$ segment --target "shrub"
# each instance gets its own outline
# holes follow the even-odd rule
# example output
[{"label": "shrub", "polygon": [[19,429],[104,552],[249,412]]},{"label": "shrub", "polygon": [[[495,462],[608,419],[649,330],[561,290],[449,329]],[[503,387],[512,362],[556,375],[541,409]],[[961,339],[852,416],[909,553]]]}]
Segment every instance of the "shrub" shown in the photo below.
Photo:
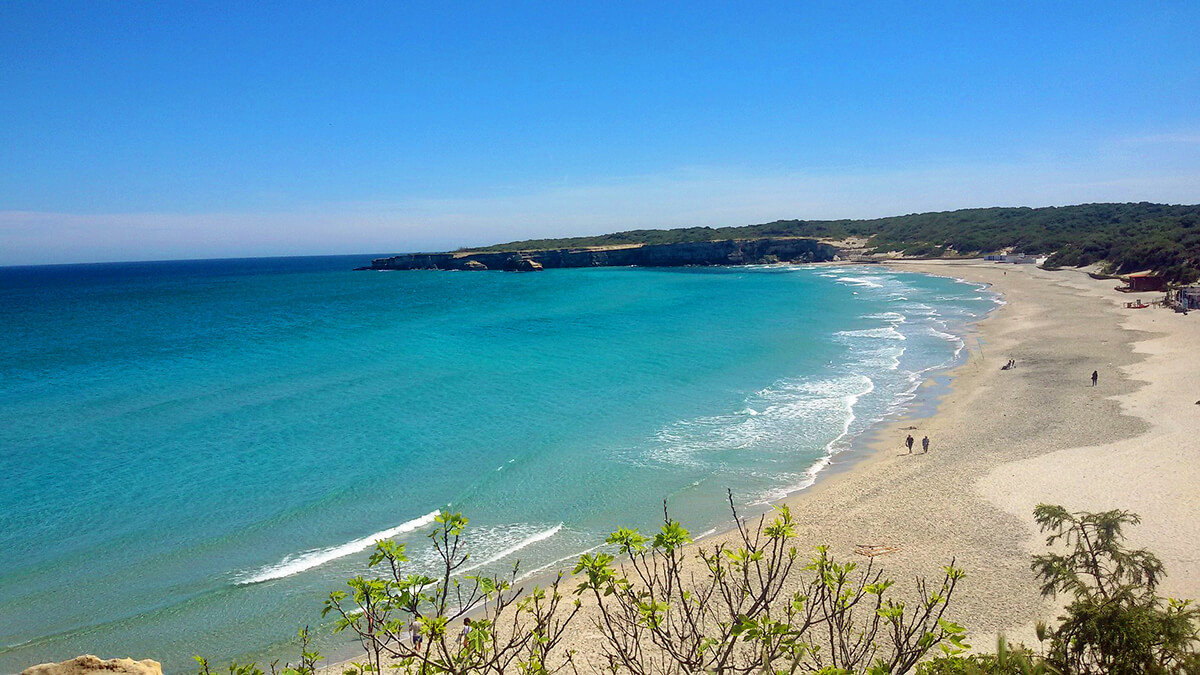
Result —
[{"label": "shrub", "polygon": [[1168,673],[1200,673],[1200,659],[1195,648],[1200,637],[1200,612],[1188,601],[1160,598],[1155,589],[1166,571],[1156,555],[1144,549],[1131,550],[1124,546],[1123,526],[1141,522],[1136,514],[1118,510],[1095,513],[1072,513],[1060,506],[1041,504],[1035,508],[1035,518],[1043,534],[1048,532],[1047,546],[1065,546],[1065,553],[1051,553],[1035,556],[1031,567],[1042,584],[1042,595],[1067,594],[1072,598],[1058,626],[1051,631],[1047,662],[1059,670],[1074,675],[1132,675]]}]

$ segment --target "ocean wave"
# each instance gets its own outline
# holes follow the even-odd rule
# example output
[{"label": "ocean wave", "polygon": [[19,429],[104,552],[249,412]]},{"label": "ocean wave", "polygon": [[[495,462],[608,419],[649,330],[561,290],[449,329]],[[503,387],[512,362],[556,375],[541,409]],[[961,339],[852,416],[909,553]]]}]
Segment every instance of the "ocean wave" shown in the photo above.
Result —
[{"label": "ocean wave", "polygon": [[907,320],[906,316],[902,313],[889,311],[881,313],[862,315],[862,319],[886,321],[895,324],[901,324],[906,322]]},{"label": "ocean wave", "polygon": [[896,329],[894,325],[890,325],[886,327],[867,329],[839,331],[834,335],[842,337],[850,337],[869,338],[899,340],[906,340],[907,338]]},{"label": "ocean wave", "polygon": [[519,541],[493,554],[482,562],[464,568],[460,573],[463,573],[484,567],[500,561],[529,546],[554,536],[564,528],[564,523],[561,523],[549,529],[538,532]]},{"label": "ocean wave", "polygon": [[433,511],[418,518],[407,521],[396,526],[338,546],[322,549],[312,550],[292,556],[288,556],[278,563],[264,567],[253,574],[237,580],[236,584],[243,585],[253,584],[288,577],[314,568],[340,558],[366,550],[379,541],[389,539],[401,534],[413,531],[432,523],[440,511]]},{"label": "ocean wave", "polygon": [[834,456],[849,448],[853,439],[858,434],[852,429],[857,418],[855,410],[859,400],[875,391],[875,383],[870,377],[861,376],[866,385],[865,389],[844,395],[840,401],[845,407],[846,414],[844,419],[841,433],[825,445],[823,454],[803,472],[801,480],[767,492],[761,498],[759,503],[767,503],[779,500],[794,492],[805,489],[814,484],[819,473],[831,463]]},{"label": "ocean wave", "polygon": [[835,280],[842,283],[869,288],[883,288],[880,277],[835,277]]},{"label": "ocean wave", "polygon": [[961,346],[965,343],[962,337],[940,330],[932,326],[927,326],[926,329],[929,334],[942,340]]},{"label": "ocean wave", "polygon": [[873,390],[874,382],[864,374],[849,374],[826,379],[793,381],[781,380],[747,398],[742,408],[736,413],[681,420],[659,430],[646,454],[649,459],[676,465],[703,464],[705,458],[721,452],[790,447],[799,438],[814,436],[813,441],[833,425],[844,426],[853,420],[853,408],[859,397]]},{"label": "ocean wave", "polygon": [[518,582],[545,571],[563,562],[576,560],[583,555],[597,550],[607,545],[605,544],[600,544],[557,559],[524,573],[517,577]]}]

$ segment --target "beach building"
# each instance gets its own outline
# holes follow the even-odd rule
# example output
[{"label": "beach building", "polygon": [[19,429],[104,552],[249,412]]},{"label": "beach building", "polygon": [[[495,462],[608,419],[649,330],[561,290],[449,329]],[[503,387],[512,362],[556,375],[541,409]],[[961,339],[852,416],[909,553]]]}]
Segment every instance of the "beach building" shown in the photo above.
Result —
[{"label": "beach building", "polygon": [[1200,309],[1200,285],[1182,287],[1179,292],[1179,303],[1181,308],[1187,310],[1196,309]]},{"label": "beach building", "polygon": [[1039,262],[1038,258],[1021,253],[993,253],[984,257],[986,261],[1016,264],[1033,264]]},{"label": "beach building", "polygon": [[1129,275],[1122,280],[1126,285],[1122,287],[1116,289],[1123,292],[1146,292],[1161,291],[1165,289],[1165,279],[1153,272],[1137,272]]},{"label": "beach building", "polygon": [[1033,256],[1030,256],[1023,254],[1009,254],[1004,256],[1003,262],[1015,264],[1034,264],[1037,262],[1037,258]]}]

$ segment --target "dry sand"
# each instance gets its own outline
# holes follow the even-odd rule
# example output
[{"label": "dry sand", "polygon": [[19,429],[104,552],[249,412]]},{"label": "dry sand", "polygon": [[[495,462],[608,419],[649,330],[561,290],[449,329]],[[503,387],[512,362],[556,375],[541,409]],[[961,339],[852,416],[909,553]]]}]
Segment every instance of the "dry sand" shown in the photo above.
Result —
[{"label": "dry sand", "polygon": [[[1078,271],[1049,272],[1031,266],[972,262],[891,262],[896,269],[952,276],[993,285],[1008,301],[968,338],[968,360],[952,372],[950,389],[931,418],[894,421],[879,432],[870,456],[787,501],[808,522],[800,537],[811,543],[828,542],[836,553],[850,555],[855,544],[888,544],[902,551],[878,559],[898,581],[919,574],[936,575],[938,566],[953,556],[969,575],[951,613],[970,629],[975,645],[986,648],[998,632],[1032,644],[1034,621],[1055,618],[1057,605],[1040,597],[1029,567],[1030,556],[1045,549],[1031,514],[1038,502],[1059,503],[1072,510],[1130,509],[1142,515],[1144,524],[1129,531],[1131,542],[1159,553],[1170,573],[1162,590],[1177,597],[1200,597],[1200,566],[1196,549],[1200,511],[1200,377],[1195,350],[1200,321],[1158,308],[1129,310],[1122,307],[1131,297],[1112,290],[1116,282],[1095,280]],[[905,456],[902,441],[907,433],[933,439],[929,455]],[[1101,373],[1097,388],[1089,386],[1093,369]],[[1012,357],[1018,364],[1012,371],[999,370]]]},{"label": "dry sand", "polygon": [[[902,594],[916,575],[939,578],[941,566],[953,559],[968,573],[947,616],[967,626],[972,644],[988,650],[998,632],[1033,645],[1033,622],[1055,617],[1058,605],[1041,597],[1030,568],[1030,556],[1044,548],[1031,514],[1038,502],[1058,503],[1072,510],[1128,509],[1141,514],[1144,524],[1127,532],[1133,543],[1158,552],[1169,574],[1162,590],[1173,596],[1200,598],[1200,481],[1200,352],[1200,316],[1185,317],[1159,308],[1127,310],[1122,305],[1132,297],[1113,291],[1114,281],[1097,281],[1078,271],[1050,272],[1033,267],[974,261],[936,262],[896,261],[894,268],[991,284],[1008,302],[979,324],[967,340],[967,359],[950,374],[950,384],[931,417],[890,420],[857,450],[840,455],[814,486],[785,499],[800,523],[798,547],[828,544],[835,556],[860,560],[853,551],[860,544],[895,546],[900,550],[876,558]],[[567,647],[577,649],[582,660],[598,667],[599,637],[587,611],[574,625]],[[734,540],[733,532],[704,538],[703,546]],[[916,453],[907,455],[902,441],[909,432],[917,439]],[[929,454],[919,454],[923,434],[932,440]],[[1091,371],[1099,370],[1099,386],[1090,386]],[[1018,363],[1014,370],[1000,370],[1011,357]],[[673,514],[687,525],[686,513]]]}]

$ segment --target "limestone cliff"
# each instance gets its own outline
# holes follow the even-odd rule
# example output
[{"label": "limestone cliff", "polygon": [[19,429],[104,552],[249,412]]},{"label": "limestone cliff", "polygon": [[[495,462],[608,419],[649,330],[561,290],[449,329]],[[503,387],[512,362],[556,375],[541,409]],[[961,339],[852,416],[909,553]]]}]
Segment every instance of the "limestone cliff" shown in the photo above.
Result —
[{"label": "limestone cliff", "polygon": [[23,671],[20,675],[90,675],[98,673],[117,675],[163,675],[160,662],[148,659],[138,661],[128,658],[120,658],[103,660],[93,655],[85,655],[58,663],[46,663],[33,666]]},{"label": "limestone cliff", "polygon": [[731,265],[782,262],[816,262],[833,260],[837,252],[835,247],[814,239],[798,238],[764,238],[756,239],[664,244],[523,251],[519,252],[481,252],[425,253],[409,254],[373,260],[370,268],[360,269],[392,270],[436,269],[445,270],[492,270],[525,271],[543,268],[567,268],[609,266],[641,266],[654,267]]}]

